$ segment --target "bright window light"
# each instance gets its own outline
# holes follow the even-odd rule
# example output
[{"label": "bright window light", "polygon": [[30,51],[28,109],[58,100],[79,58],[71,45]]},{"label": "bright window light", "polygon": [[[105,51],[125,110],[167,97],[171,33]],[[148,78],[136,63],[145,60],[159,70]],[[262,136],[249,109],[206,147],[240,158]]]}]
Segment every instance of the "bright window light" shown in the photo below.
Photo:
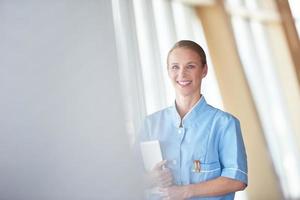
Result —
[{"label": "bright window light", "polygon": [[161,66],[159,49],[157,37],[156,32],[156,26],[154,20],[153,9],[151,1],[143,0],[133,0],[136,23],[137,32],[139,47],[142,72],[143,72],[144,87],[146,107],[147,114],[149,114],[159,110],[167,105],[165,93],[166,94],[164,81],[163,74],[163,70]]},{"label": "bright window light", "polygon": [[[272,58],[272,49],[269,47],[268,40],[264,24],[253,19],[247,20],[237,16],[231,16],[234,34],[238,40],[237,45],[238,49],[244,69],[262,124],[265,135],[276,171],[279,177],[282,189],[286,198],[296,199],[300,197],[300,190],[295,187],[300,185],[300,168],[299,161],[297,158],[297,150],[295,142],[294,135],[288,114],[286,104],[282,96],[282,89],[276,73],[276,65]],[[251,9],[258,9],[257,6],[253,0],[246,1],[246,3]]]}]

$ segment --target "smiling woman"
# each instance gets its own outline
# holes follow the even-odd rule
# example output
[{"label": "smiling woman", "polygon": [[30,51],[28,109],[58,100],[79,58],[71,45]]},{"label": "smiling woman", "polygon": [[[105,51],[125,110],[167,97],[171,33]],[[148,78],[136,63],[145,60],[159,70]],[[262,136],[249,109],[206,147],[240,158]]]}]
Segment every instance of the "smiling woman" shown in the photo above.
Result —
[{"label": "smiling woman", "polygon": [[187,40],[183,40],[176,43],[173,48],[169,51],[168,58],[168,74],[173,85],[176,94],[175,103],[173,106],[166,108],[148,116],[145,120],[144,126],[141,135],[141,141],[158,140],[161,146],[162,154],[164,161],[159,162],[152,171],[146,173],[146,179],[150,182],[146,185],[160,187],[160,192],[155,194],[150,194],[150,199],[202,199],[208,197],[215,200],[224,199],[229,200],[233,199],[236,191],[244,190],[248,183],[247,166],[247,159],[239,122],[235,117],[230,114],[213,107],[208,104],[201,92],[201,86],[202,80],[207,74],[206,56],[203,50],[197,43]]},{"label": "smiling woman", "polygon": [[[196,46],[192,42],[183,40],[177,43],[170,51],[168,57],[168,73],[176,92],[176,98],[178,99],[184,97],[190,98],[195,100],[200,98],[200,93],[202,78],[206,77],[207,71],[206,57],[203,50],[200,46]],[[184,113],[180,116],[183,117]],[[191,102],[192,104],[195,102]]]}]

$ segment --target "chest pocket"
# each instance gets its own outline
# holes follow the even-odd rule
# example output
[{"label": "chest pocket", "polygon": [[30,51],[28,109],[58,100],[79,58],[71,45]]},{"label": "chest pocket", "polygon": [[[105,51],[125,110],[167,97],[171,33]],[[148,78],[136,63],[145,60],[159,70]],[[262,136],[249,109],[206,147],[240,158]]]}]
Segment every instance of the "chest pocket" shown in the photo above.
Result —
[{"label": "chest pocket", "polygon": [[214,179],[220,176],[221,174],[221,170],[220,163],[218,162],[215,162],[211,163],[200,163],[200,171],[196,170],[195,171],[195,166],[193,165],[190,170],[190,183],[197,183]]}]

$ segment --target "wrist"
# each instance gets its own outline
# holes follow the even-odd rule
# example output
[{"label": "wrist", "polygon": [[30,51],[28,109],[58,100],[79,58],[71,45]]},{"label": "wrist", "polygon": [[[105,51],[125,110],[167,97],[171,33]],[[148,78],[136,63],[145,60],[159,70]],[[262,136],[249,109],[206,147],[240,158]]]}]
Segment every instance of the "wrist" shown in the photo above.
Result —
[{"label": "wrist", "polygon": [[184,199],[188,199],[193,197],[194,196],[193,191],[193,185],[192,184],[184,186]]}]

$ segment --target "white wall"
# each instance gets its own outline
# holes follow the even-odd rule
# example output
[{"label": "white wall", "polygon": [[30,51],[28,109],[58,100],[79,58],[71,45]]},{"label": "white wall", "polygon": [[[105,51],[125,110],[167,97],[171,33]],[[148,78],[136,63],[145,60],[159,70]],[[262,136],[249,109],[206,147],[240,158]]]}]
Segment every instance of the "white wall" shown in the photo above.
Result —
[{"label": "white wall", "polygon": [[123,118],[117,62],[114,36],[111,4],[110,0],[50,0],[46,1],[30,0],[25,1],[11,0],[0,0],[0,200],[43,200],[110,199],[140,199],[133,190],[136,179],[129,158]]}]

